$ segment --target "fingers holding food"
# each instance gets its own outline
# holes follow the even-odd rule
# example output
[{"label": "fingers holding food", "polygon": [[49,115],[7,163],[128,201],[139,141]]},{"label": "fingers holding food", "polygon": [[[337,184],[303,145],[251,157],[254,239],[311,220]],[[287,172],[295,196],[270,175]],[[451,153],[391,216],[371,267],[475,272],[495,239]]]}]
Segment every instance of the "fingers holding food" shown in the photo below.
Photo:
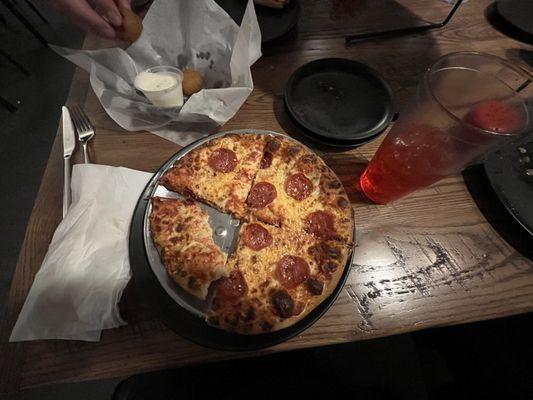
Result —
[{"label": "fingers holding food", "polygon": [[117,28],[117,35],[119,39],[129,42],[135,42],[140,36],[142,32],[143,28],[142,23],[142,19],[136,14],[130,8],[119,5],[119,10],[122,17],[122,25]]},{"label": "fingers holding food", "polygon": [[[77,25],[83,29],[105,38],[112,39],[116,37],[116,33],[114,27],[96,11],[84,0],[51,0],[49,3],[61,13],[67,16]],[[112,0],[109,1],[114,4]]]}]

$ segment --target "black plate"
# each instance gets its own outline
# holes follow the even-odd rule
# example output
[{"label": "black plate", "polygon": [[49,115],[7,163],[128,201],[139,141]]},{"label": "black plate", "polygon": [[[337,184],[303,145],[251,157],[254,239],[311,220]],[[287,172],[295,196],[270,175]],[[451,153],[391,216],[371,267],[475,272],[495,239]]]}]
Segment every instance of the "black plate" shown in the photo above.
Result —
[{"label": "black plate", "polygon": [[[209,326],[204,319],[180,306],[163,288],[154,273],[148,261],[144,239],[144,219],[150,196],[160,173],[156,173],[143,191],[135,208],[130,228],[129,243],[129,258],[135,284],[146,300],[158,311],[159,317],[168,327],[181,336],[193,342],[203,346],[220,350],[233,351],[247,351],[270,347],[295,337],[314,323],[329,309],[340,293],[348,277],[353,256],[353,250],[338,284],[333,293],[304,318],[295,324],[285,329],[271,333],[252,335],[244,335],[231,333]],[[187,152],[189,147],[194,147],[194,143],[179,152],[163,165],[160,170],[169,167],[179,154]]]},{"label": "black plate", "polygon": [[529,0],[497,0],[496,3],[498,12],[508,22],[521,30],[529,34],[533,34],[533,1]]},{"label": "black plate", "polygon": [[533,132],[518,142],[511,143],[489,156],[484,164],[485,170],[489,180],[497,196],[515,219],[533,236],[533,176],[526,175],[526,170],[530,168],[533,173]]},{"label": "black plate", "polygon": [[384,131],[394,117],[394,104],[392,91],[388,84],[376,71],[364,64],[346,59],[328,58],[314,61],[304,65],[293,73],[285,87],[285,105],[291,117],[305,134],[320,142],[336,146],[356,146],[371,140]]},{"label": "black plate", "polygon": [[366,137],[362,139],[349,141],[348,140],[338,141],[334,140],[318,135],[302,126],[292,115],[289,111],[285,102],[285,106],[288,115],[290,119],[298,129],[308,137],[313,139],[314,141],[323,145],[329,146],[332,148],[340,149],[339,148],[348,150],[349,149],[361,146],[374,140],[380,136],[384,131],[381,131],[373,135]]},{"label": "black plate", "polygon": [[[297,23],[300,12],[300,8],[298,0],[291,0],[289,5],[282,9],[278,9],[257,5],[255,7],[257,17],[261,33],[262,43],[266,44],[280,38],[291,30]],[[216,0],[217,4],[221,6],[232,18],[240,27],[240,25],[248,2],[244,0]]]}]

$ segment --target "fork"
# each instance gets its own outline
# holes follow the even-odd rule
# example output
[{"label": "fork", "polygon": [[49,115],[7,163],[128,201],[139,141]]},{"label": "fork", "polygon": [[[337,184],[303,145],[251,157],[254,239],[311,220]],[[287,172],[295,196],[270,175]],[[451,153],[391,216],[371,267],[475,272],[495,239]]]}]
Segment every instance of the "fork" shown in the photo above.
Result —
[{"label": "fork", "polygon": [[72,115],[71,115],[78,137],[79,141],[81,142],[83,147],[84,161],[87,165],[89,163],[88,142],[95,136],[94,128],[92,124],[83,110],[76,104],[72,109]]}]

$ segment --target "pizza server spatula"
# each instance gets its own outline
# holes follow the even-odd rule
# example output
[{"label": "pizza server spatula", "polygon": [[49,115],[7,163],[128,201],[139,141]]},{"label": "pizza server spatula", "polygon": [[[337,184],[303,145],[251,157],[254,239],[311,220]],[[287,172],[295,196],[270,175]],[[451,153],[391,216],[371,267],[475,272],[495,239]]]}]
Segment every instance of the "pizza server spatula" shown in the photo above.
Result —
[{"label": "pizza server spatula", "polygon": [[[212,207],[201,202],[199,202],[200,207],[209,214],[209,223],[212,229],[214,242],[220,247],[222,251],[229,255],[233,251],[241,224],[239,220],[232,217],[231,215],[223,213]],[[155,197],[170,198],[182,198],[184,197],[174,192],[168,191],[164,186],[158,185],[154,194]]]}]

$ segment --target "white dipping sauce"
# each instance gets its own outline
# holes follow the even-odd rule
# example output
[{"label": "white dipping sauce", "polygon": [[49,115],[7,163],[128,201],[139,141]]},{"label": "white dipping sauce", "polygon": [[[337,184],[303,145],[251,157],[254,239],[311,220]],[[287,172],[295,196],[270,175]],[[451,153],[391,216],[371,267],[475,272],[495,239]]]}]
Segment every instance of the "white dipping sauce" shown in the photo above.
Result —
[{"label": "white dipping sauce", "polygon": [[149,99],[151,103],[158,107],[171,108],[181,106],[183,105],[182,76],[169,70],[163,70],[155,72],[150,72],[150,70],[160,69],[164,69],[164,67],[157,67],[140,73],[136,76],[134,84],[137,89],[143,92],[145,96]]}]

